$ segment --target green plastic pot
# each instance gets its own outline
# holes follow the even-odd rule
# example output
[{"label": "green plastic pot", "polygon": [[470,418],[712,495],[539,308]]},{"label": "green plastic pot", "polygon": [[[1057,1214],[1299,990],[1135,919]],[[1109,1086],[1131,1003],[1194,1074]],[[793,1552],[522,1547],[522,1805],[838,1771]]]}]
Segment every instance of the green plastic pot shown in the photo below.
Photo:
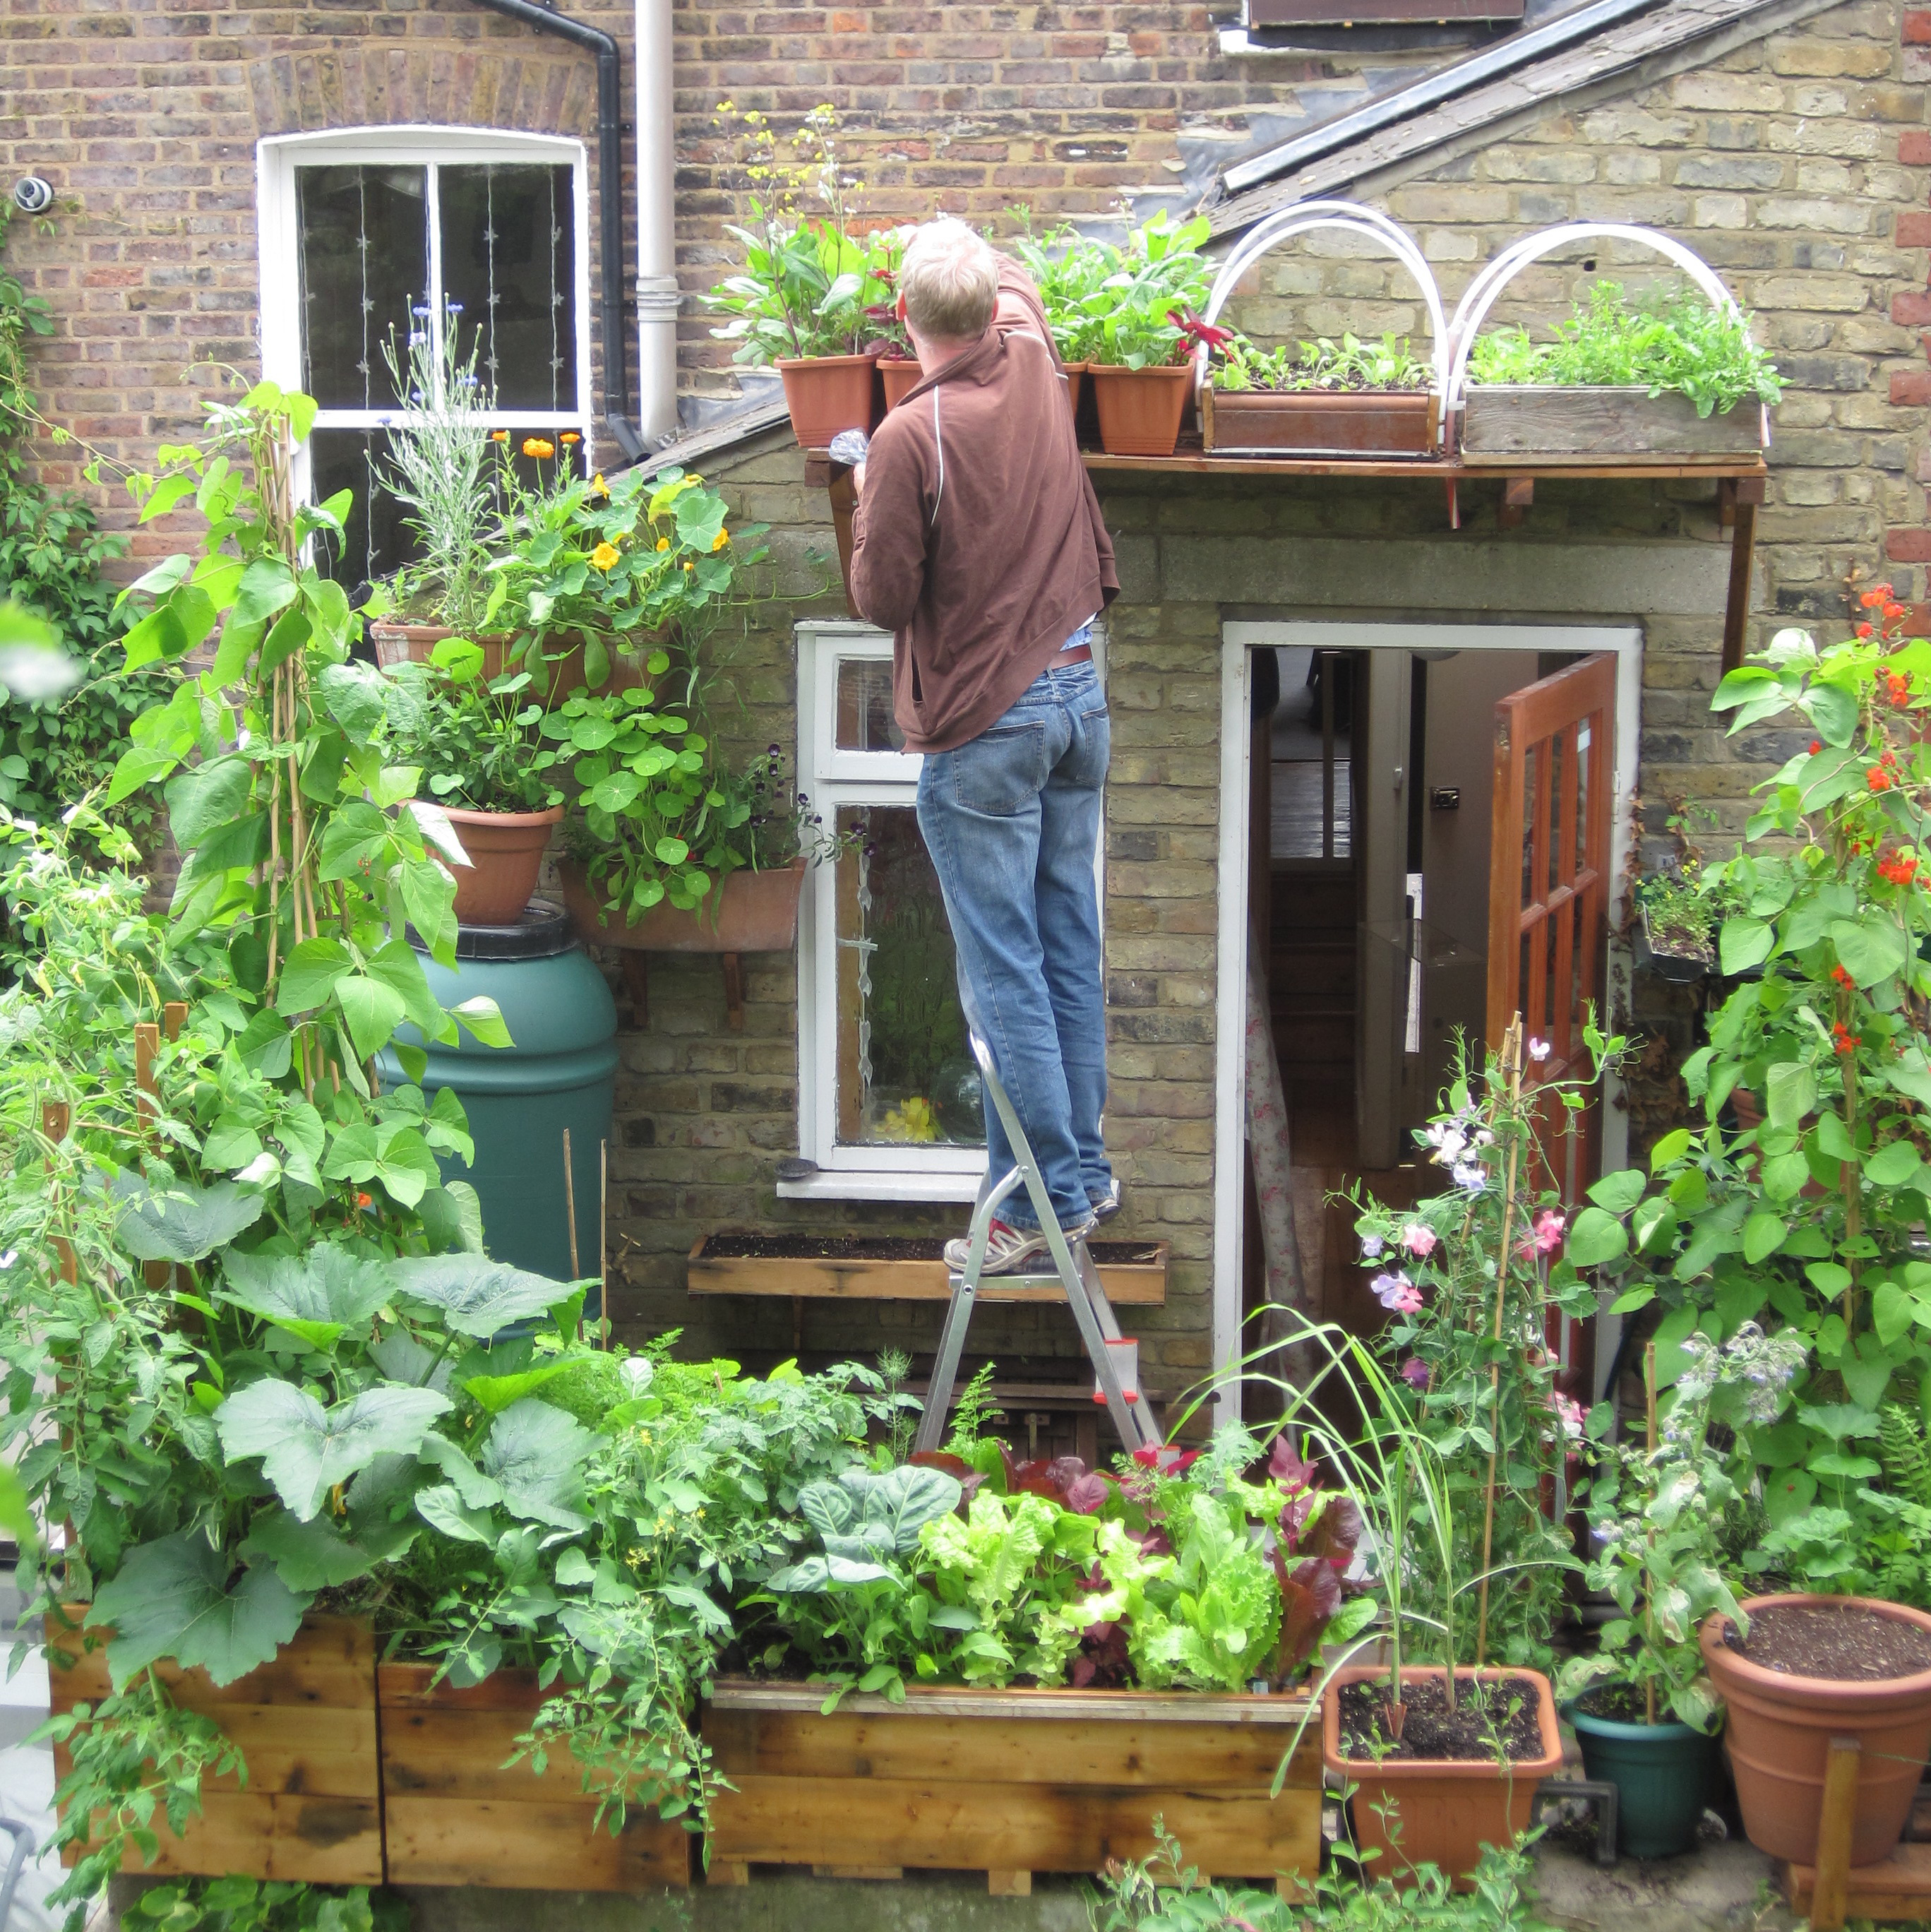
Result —
[{"label": "green plastic pot", "polygon": [[1615,1783],[1618,1790],[1618,1850],[1621,1855],[1641,1859],[1683,1855],[1695,1850],[1700,1819],[1712,1790],[1717,1760],[1718,1739],[1680,1723],[1633,1724],[1599,1718],[1570,1704],[1563,1713],[1577,1734],[1588,1778]]}]

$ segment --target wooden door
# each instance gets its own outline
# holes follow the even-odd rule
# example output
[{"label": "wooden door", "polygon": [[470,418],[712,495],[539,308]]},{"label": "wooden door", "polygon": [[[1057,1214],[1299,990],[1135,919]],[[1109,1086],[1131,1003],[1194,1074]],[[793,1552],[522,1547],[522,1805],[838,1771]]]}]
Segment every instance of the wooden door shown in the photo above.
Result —
[{"label": "wooden door", "polygon": [[[1520,1012],[1526,1037],[1549,1048],[1533,1071],[1543,1082],[1587,1075],[1591,1068],[1582,1028],[1592,1006],[1602,1022],[1609,903],[1616,663],[1612,654],[1597,654],[1503,698],[1496,706],[1486,1028],[1492,1048],[1500,1044],[1513,1016]],[[1552,1106],[1542,1139],[1546,1172],[1537,1178],[1574,1204],[1597,1175],[1600,1144],[1600,1106],[1594,1102],[1578,1114]]]}]

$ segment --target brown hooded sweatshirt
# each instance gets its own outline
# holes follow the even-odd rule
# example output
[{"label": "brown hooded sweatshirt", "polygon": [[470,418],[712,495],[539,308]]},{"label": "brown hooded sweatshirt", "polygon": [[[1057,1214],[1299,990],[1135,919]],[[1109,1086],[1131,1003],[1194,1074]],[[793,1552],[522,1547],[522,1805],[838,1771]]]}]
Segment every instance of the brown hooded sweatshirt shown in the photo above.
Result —
[{"label": "brown hooded sweatshirt", "polygon": [[1000,292],[993,322],[979,344],[919,383],[886,417],[871,440],[865,485],[854,515],[850,585],[856,607],[868,620],[895,632],[894,711],[910,752],[947,751],[977,736],[1013,705],[1074,632],[1117,594],[1113,552],[1093,487],[1078,454],[1064,384],[1037,291],[1017,265],[1000,257]]}]

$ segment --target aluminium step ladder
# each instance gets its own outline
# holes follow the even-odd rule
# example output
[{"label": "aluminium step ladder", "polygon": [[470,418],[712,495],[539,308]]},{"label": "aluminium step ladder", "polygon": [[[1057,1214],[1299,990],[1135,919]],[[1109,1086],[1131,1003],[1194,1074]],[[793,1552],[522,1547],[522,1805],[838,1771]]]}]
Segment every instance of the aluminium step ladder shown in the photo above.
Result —
[{"label": "aluminium step ladder", "polygon": [[1023,1185],[1026,1188],[1054,1265],[1051,1271],[995,1276],[1000,1286],[1058,1285],[1065,1293],[1098,1382],[1096,1400],[1102,1398],[1126,1449],[1162,1447],[1162,1434],[1148,1403],[1123,1388],[1110,1344],[1125,1340],[1084,1238],[1068,1240],[1059,1227],[1042,1172],[1000,1080],[987,1045],[975,1032],[968,1036],[986,1095],[997,1109],[1017,1164],[992,1187],[976,1209],[969,1229],[967,1265],[950,1277],[951,1295],[915,1447],[916,1454],[935,1451],[943,1440],[963,1346],[979,1287],[993,1220],[1000,1206]]}]

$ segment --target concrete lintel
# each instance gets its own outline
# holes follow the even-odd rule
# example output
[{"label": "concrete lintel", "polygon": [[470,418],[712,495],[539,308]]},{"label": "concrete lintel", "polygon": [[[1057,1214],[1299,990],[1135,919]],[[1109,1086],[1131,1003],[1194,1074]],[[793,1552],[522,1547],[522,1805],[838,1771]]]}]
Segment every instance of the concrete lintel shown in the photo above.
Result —
[{"label": "concrete lintel", "polygon": [[[1308,610],[1340,606],[1400,607],[1475,614],[1542,611],[1610,619],[1660,614],[1714,616],[1724,608],[1729,560],[1727,546],[1659,542],[1570,544],[1426,538],[1168,536],[1158,538],[1158,590],[1133,600],[1257,604]],[[1134,557],[1136,591],[1142,561]]]}]

